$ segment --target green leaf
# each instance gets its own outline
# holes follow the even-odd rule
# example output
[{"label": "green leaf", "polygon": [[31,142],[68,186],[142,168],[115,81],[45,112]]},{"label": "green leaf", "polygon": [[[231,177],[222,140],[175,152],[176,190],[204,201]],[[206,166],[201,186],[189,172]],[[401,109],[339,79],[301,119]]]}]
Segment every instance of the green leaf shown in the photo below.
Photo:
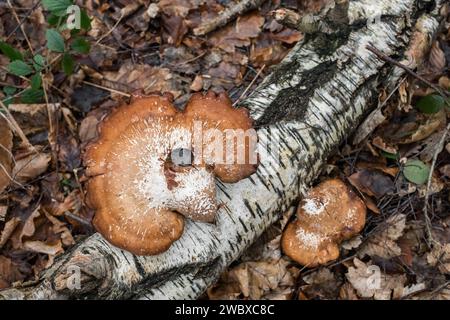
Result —
[{"label": "green leaf", "polygon": [[85,39],[81,38],[75,38],[71,46],[74,51],[84,54],[87,54],[90,50],[90,44]]},{"label": "green leaf", "polygon": [[35,103],[41,102],[44,95],[44,94],[43,90],[39,89],[35,89],[31,88],[26,90],[20,95],[20,99],[22,103],[30,104]]},{"label": "green leaf", "polygon": [[9,86],[5,86],[3,89],[3,92],[8,96],[10,96],[14,94],[17,90],[17,88]]},{"label": "green leaf", "polygon": [[42,3],[45,9],[52,12],[52,14],[59,16],[65,15],[68,7],[73,4],[72,0],[43,0]]},{"label": "green leaf", "polygon": [[[3,104],[7,107],[9,107],[9,106],[13,101],[14,100],[13,97],[6,97],[3,101],[2,99]],[[5,111],[2,109],[0,109],[0,112],[2,113]]]},{"label": "green leaf", "polygon": [[46,63],[45,58],[41,55],[38,54],[33,57],[33,67],[34,67],[36,71],[40,72],[44,68]]},{"label": "green leaf", "polygon": [[445,104],[445,100],[442,96],[435,94],[430,94],[419,99],[419,100],[416,105],[419,110],[423,113],[427,114],[431,114],[439,112],[444,106]]},{"label": "green leaf", "polygon": [[71,55],[66,53],[67,54],[64,54],[62,61],[62,68],[64,72],[66,75],[70,75],[73,73],[74,67],[74,61]]},{"label": "green leaf", "polygon": [[47,22],[48,22],[50,26],[57,26],[59,24],[61,17],[58,16],[53,14],[50,14],[47,18]]},{"label": "green leaf", "polygon": [[0,49],[2,53],[8,57],[11,61],[18,60],[23,60],[23,55],[17,50],[8,44],[2,41],[0,41]]},{"label": "green leaf", "polygon": [[87,14],[85,10],[81,10],[80,13],[80,24],[81,28],[87,31],[91,29],[91,20],[89,16]]},{"label": "green leaf", "polygon": [[428,165],[419,160],[408,160],[405,165],[403,169],[403,174],[407,180],[418,185],[423,184],[428,181],[428,178],[430,173],[430,169]]},{"label": "green leaf", "polygon": [[398,158],[398,154],[395,154],[391,153],[381,150],[381,155],[386,158],[388,159],[397,160]]},{"label": "green leaf", "polygon": [[53,29],[49,29],[46,31],[47,47],[52,51],[61,53],[65,51],[64,40],[62,36],[57,30]]},{"label": "green leaf", "polygon": [[31,80],[31,88],[36,90],[40,88],[42,83],[41,75],[40,74],[36,74],[32,76],[30,80]]},{"label": "green leaf", "polygon": [[19,60],[15,60],[8,65],[8,71],[13,74],[17,76],[26,76],[32,73],[34,71],[33,70],[29,65],[24,62]]}]

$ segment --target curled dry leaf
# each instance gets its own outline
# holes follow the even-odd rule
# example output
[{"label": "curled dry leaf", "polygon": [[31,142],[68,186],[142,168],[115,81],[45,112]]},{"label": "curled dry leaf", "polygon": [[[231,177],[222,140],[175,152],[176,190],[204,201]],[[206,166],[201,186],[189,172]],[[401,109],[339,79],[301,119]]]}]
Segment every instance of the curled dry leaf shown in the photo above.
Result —
[{"label": "curled dry leaf", "polygon": [[20,219],[16,217],[13,217],[13,218],[7,221],[1,233],[0,234],[0,249],[4,246],[9,239],[12,234],[20,223]]},{"label": "curled dry leaf", "polygon": [[373,298],[376,300],[386,300],[400,298],[403,296],[405,283],[406,283],[406,275],[388,275],[382,272],[378,266],[368,263],[367,264],[356,258],[353,261],[354,267],[350,267],[346,274],[346,278],[357,291],[358,295],[363,298]]},{"label": "curled dry leaf", "polygon": [[342,241],[341,247],[347,250],[351,250],[359,247],[362,243],[362,239],[361,235],[357,235],[357,236],[343,242]]},{"label": "curled dry leaf", "polygon": [[373,233],[361,247],[358,252],[358,256],[362,257],[365,255],[372,256],[376,256],[387,259],[401,255],[402,251],[396,241],[403,235],[406,224],[406,215],[402,214],[395,214],[387,219],[386,222],[379,226],[380,229]]},{"label": "curled dry leaf", "polygon": [[0,117],[0,193],[4,191],[6,187],[10,184],[11,178],[10,180],[12,168],[12,154],[11,152],[13,144],[12,140],[13,136],[10,128],[6,120],[2,117]]},{"label": "curled dry leaf", "polygon": [[13,248],[18,249],[22,248],[23,242],[23,238],[25,237],[29,237],[33,236],[36,230],[35,224],[34,220],[40,216],[39,206],[38,208],[33,211],[25,220],[20,222],[22,223],[17,227],[11,237]]},{"label": "curled dry leaf", "polygon": [[23,244],[23,249],[34,252],[46,254],[50,256],[54,256],[58,254],[59,253],[63,252],[62,244],[59,240],[52,244],[50,244],[40,241],[25,241]]}]

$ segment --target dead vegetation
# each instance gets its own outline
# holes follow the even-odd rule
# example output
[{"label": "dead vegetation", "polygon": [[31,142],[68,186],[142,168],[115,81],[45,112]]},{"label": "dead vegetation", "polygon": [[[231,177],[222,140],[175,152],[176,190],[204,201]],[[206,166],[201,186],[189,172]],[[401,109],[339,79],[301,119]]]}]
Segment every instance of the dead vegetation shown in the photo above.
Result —
[{"label": "dead vegetation", "polygon": [[[111,110],[127,101],[133,93],[170,92],[175,98],[175,106],[184,106],[192,93],[207,90],[226,92],[235,103],[243,99],[303,35],[276,22],[273,11],[280,8],[289,8],[302,14],[319,11],[323,1],[255,1],[257,9],[239,13],[209,32],[199,32],[199,26],[209,25],[232,1],[162,0],[156,3],[151,1],[77,1],[91,18],[90,26],[80,33],[90,44],[90,53],[74,52],[71,71],[64,53],[52,51],[48,45],[49,11],[36,0],[13,0],[0,4],[0,39],[36,63],[36,54],[46,59],[33,75],[38,73],[41,83],[35,91],[32,74],[11,72],[11,58],[3,49],[0,58],[0,273],[0,289],[34,279],[70,246],[93,232],[92,221],[93,213],[85,204],[85,174],[80,157],[86,145],[97,136],[96,126]],[[447,12],[442,12],[446,19],[425,63],[411,75],[404,78],[392,93],[380,88],[379,107],[329,161],[318,182],[340,177],[362,198],[368,210],[365,227],[360,234],[341,243],[339,259],[313,268],[299,265],[284,255],[280,248],[281,233],[289,221],[289,212],[224,273],[220,281],[204,295],[210,299],[450,299],[450,140],[447,123],[448,113],[443,96],[419,78],[425,79],[444,92],[450,90],[450,22]],[[67,46],[73,46],[73,38],[69,30],[60,32]]]}]

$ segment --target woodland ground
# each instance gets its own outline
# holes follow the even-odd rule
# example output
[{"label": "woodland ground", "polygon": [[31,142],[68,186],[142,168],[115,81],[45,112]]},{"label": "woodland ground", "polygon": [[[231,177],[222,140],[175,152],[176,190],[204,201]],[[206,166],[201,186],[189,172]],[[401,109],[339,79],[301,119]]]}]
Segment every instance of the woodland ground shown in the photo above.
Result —
[{"label": "woodland ground", "polygon": [[[114,108],[128,101],[132,93],[172,92],[177,106],[183,106],[192,93],[206,90],[225,91],[236,104],[246,97],[303,36],[300,32],[283,26],[274,20],[272,11],[279,8],[289,8],[302,14],[318,11],[326,1],[300,0],[282,0],[264,1],[260,8],[243,14],[225,26],[203,36],[195,36],[192,30],[234,2],[226,0],[162,0],[155,4],[148,0],[77,1],[91,21],[84,20],[78,33],[65,29],[52,0],[9,0],[0,2],[0,97],[2,101],[0,129],[0,289],[33,279],[69,247],[94,232],[91,222],[93,213],[84,203],[84,170],[81,157],[84,148],[96,135],[97,124]],[[380,111],[374,119],[362,125],[329,160],[317,182],[338,176],[353,186],[369,209],[365,228],[357,237],[343,243],[339,260],[317,268],[305,268],[292,261],[280,251],[280,235],[288,219],[283,219],[269,229],[238,261],[234,262],[217,283],[202,298],[213,299],[450,299],[450,138],[447,127],[448,112],[435,92],[415,77],[405,77],[393,93],[380,88]],[[446,18],[425,63],[415,72],[445,90],[450,90],[450,22],[447,9],[443,14]],[[369,285],[373,265],[378,270],[381,281],[376,289]],[[9,107],[14,123],[5,121],[5,107]],[[8,141],[14,130],[13,145]]]}]

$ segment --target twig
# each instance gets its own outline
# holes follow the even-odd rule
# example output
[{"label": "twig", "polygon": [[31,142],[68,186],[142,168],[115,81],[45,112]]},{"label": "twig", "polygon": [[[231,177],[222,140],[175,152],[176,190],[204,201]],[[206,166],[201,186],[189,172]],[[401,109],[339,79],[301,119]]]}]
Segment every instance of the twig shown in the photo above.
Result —
[{"label": "twig", "polygon": [[111,29],[105,34],[96,41],[95,45],[99,45],[101,41],[112,33],[117,27],[124,17],[124,13],[122,11],[121,15],[117,21]]},{"label": "twig", "polygon": [[[376,55],[381,59],[394,65],[402,69],[412,76],[421,81],[444,97],[450,97],[450,93],[448,93],[444,91],[436,85],[432,83],[418,74],[408,67],[397,61],[391,58],[372,46],[367,45],[369,46],[366,46],[367,49],[372,52]],[[449,104],[448,100],[446,103]]]},{"label": "twig", "polygon": [[39,0],[30,8],[18,8],[16,9],[23,10],[28,10],[28,11],[25,16],[26,17],[23,17],[19,24],[12,30],[6,38],[6,41],[8,41],[11,37],[23,24],[34,10],[40,5],[41,1]]},{"label": "twig", "polygon": [[10,124],[12,130],[18,134],[24,144],[28,147],[33,150],[35,150],[31,143],[29,141],[16,121],[8,109],[0,99],[0,105],[7,115],[7,119],[9,124]]},{"label": "twig", "polygon": [[256,80],[260,75],[266,66],[265,63],[258,71],[257,73],[250,83],[246,88],[239,98],[233,103],[233,107],[234,106],[240,102],[245,96],[248,90],[249,90]]},{"label": "twig", "polygon": [[428,206],[429,192],[431,185],[433,172],[435,167],[438,155],[442,151],[445,141],[446,137],[450,129],[450,122],[444,131],[440,140],[436,147],[433,157],[428,179],[425,196],[425,204],[423,210],[425,219],[427,234],[430,244],[435,242],[432,235],[432,229],[431,220],[428,214]]},{"label": "twig", "polygon": [[197,27],[193,31],[194,35],[198,36],[202,36],[216,29],[224,26],[236,18],[237,16],[256,8],[260,6],[265,0],[243,0],[234,4],[220,12],[218,16],[210,20],[206,21],[202,23]]},{"label": "twig", "polygon": [[32,47],[31,43],[23,27],[22,23],[17,15],[16,11],[15,10],[10,1],[11,0],[7,0],[7,2],[9,6],[12,11],[13,15],[17,22],[23,34],[29,48],[31,53],[34,55],[34,51]]},{"label": "twig", "polygon": [[91,82],[85,81],[82,82],[84,83],[91,86],[108,91],[112,93],[114,93],[130,98],[131,96],[132,95],[124,92],[109,88],[96,84]]}]

